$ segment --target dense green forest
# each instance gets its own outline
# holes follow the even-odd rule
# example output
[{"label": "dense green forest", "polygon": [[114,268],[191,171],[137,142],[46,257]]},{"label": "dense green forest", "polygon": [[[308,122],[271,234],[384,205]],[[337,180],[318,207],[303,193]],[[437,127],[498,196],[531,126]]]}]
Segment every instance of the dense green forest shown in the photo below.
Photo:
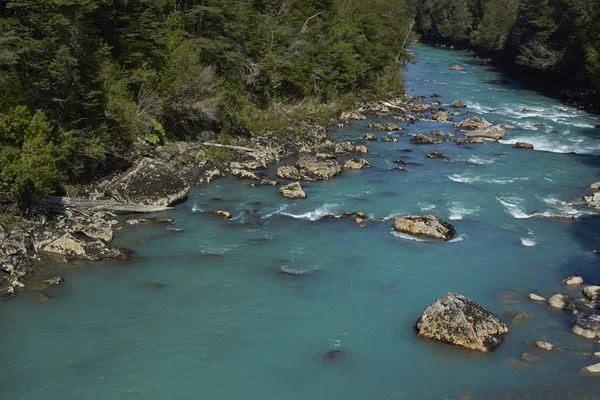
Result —
[{"label": "dense green forest", "polygon": [[113,161],[124,154],[133,141],[141,139],[153,144],[189,139],[202,130],[211,129],[226,138],[282,132],[295,119],[323,121],[357,99],[380,98],[403,92],[401,69],[407,58],[406,42],[410,20],[403,0],[139,0],[0,0],[0,195],[14,199],[26,199],[36,195],[61,192],[66,185],[86,181],[110,169]]},{"label": "dense green forest", "polygon": [[415,16],[417,30],[428,40],[440,42],[453,42],[471,46],[483,55],[492,57],[501,64],[516,67],[532,76],[543,77],[546,83],[566,83],[570,86],[588,90],[587,97],[600,103],[600,1],[595,0],[412,0],[410,6]]}]

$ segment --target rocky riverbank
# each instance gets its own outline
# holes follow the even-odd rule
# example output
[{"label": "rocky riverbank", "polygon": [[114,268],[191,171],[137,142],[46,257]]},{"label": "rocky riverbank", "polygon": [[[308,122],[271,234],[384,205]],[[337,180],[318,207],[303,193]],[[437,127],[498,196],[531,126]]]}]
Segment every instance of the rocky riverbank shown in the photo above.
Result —
[{"label": "rocky riverbank", "polygon": [[[313,181],[333,178],[346,169],[360,169],[371,165],[366,161],[351,156],[368,153],[368,148],[361,142],[335,142],[328,139],[325,127],[303,123],[289,128],[286,135],[266,135],[253,137],[235,145],[217,143],[215,133],[203,131],[194,141],[169,143],[164,146],[154,146],[139,141],[130,152],[131,166],[127,171],[85,187],[80,198],[50,197],[43,199],[9,229],[0,227],[0,297],[10,297],[26,286],[28,277],[35,274],[35,264],[40,258],[40,252],[59,254],[67,263],[74,260],[101,261],[136,257],[131,251],[114,247],[111,243],[114,231],[122,228],[125,220],[122,215],[166,210],[186,199],[191,186],[207,184],[220,177],[231,175],[255,185],[282,186],[276,189],[286,197],[303,198],[308,197],[298,181]],[[431,146],[450,141],[464,147],[502,139],[511,126],[504,124],[494,125],[475,114],[455,124],[455,117],[471,114],[460,109],[466,105],[457,99],[441,99],[434,93],[430,100],[424,96],[406,96],[388,101],[361,103],[353,111],[343,113],[337,124],[342,127],[351,120],[361,121],[370,117],[389,118],[397,123],[412,124],[420,120],[438,122],[443,128],[426,133],[417,133],[410,143]],[[395,142],[405,129],[394,123],[366,125],[372,131],[365,136],[364,143],[380,139],[385,142]],[[300,155],[295,165],[283,165],[276,172],[281,181],[270,180],[263,173],[270,165],[295,155]],[[440,152],[431,152],[430,157],[445,157]],[[454,232],[442,235],[444,240],[450,240]],[[532,148],[526,142],[517,147]],[[337,158],[347,158],[340,165]],[[397,169],[404,171],[402,164]]]}]

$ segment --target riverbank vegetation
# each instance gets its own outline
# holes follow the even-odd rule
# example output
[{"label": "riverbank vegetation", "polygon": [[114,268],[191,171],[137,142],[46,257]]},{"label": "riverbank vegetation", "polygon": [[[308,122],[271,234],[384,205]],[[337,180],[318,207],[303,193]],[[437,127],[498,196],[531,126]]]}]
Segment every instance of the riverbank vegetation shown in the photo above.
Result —
[{"label": "riverbank vegetation", "polygon": [[416,29],[429,41],[461,44],[472,47],[485,57],[491,57],[500,65],[515,68],[529,78],[535,78],[547,84],[570,90],[567,96],[579,97],[600,106],[600,3],[595,0],[427,0],[416,1],[411,0],[410,6],[415,16]]},{"label": "riverbank vegetation", "polygon": [[159,145],[170,140],[187,140],[206,129],[225,136],[246,137],[270,132],[281,133],[296,119],[327,121],[357,99],[383,98],[403,92],[401,70],[407,59],[406,45],[411,26],[404,2],[395,0],[189,0],[16,0],[0,2],[0,195],[12,199],[27,199],[33,196],[63,192],[65,184],[84,182],[110,171],[136,139]]}]

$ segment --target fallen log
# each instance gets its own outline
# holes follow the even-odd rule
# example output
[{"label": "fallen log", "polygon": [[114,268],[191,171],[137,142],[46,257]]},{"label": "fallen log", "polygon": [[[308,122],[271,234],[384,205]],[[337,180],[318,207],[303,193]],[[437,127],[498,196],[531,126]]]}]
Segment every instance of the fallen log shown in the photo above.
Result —
[{"label": "fallen log", "polygon": [[146,213],[157,212],[171,209],[171,207],[166,207],[132,203],[123,203],[112,200],[96,200],[80,198],[53,196],[47,196],[41,200],[42,207],[48,211],[53,213],[62,214],[66,211],[76,212],[84,214],[90,214],[101,211],[109,211],[117,213]]},{"label": "fallen log", "polygon": [[230,145],[226,145],[215,143],[203,142],[202,145],[216,147],[225,148],[242,151],[250,152],[254,152],[255,150],[251,148],[239,146]]}]

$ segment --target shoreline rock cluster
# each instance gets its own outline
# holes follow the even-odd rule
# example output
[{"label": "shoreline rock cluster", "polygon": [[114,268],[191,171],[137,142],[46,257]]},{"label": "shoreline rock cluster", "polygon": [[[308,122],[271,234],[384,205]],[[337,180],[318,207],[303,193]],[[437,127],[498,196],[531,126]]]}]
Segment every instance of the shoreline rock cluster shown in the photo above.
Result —
[{"label": "shoreline rock cluster", "polygon": [[[530,301],[542,304],[546,303],[551,307],[558,310],[564,311],[566,315],[571,315],[575,318],[571,318],[572,333],[585,339],[599,341],[600,339],[600,286],[594,285],[586,285],[583,278],[579,276],[571,276],[562,281],[566,284],[565,293],[557,293],[549,297],[548,299],[535,293],[530,293],[528,297]],[[581,368],[583,372],[592,373],[600,373],[600,362],[586,367]],[[551,351],[558,347],[544,341],[539,341],[535,344],[541,348]]]}]

